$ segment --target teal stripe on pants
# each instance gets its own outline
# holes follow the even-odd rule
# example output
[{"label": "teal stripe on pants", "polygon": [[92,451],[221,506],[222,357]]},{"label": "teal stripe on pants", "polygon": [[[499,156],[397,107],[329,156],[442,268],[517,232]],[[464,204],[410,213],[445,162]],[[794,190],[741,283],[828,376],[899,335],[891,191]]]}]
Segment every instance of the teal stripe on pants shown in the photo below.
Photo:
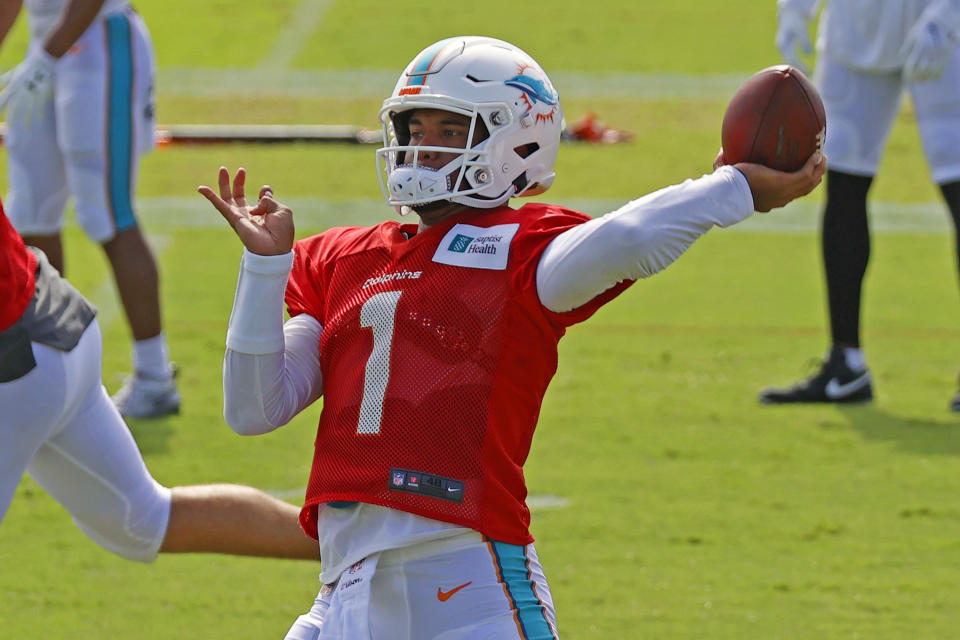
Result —
[{"label": "teal stripe on pants", "polygon": [[556,637],[547,621],[545,607],[535,593],[533,581],[529,577],[525,547],[488,539],[495,554],[499,569],[513,606],[517,613],[524,639],[529,640],[554,640]]},{"label": "teal stripe on pants", "polygon": [[125,14],[116,14],[106,19],[109,76],[107,126],[108,147],[107,167],[108,195],[117,233],[136,225],[132,204],[131,185],[132,181],[133,127],[132,113],[133,95],[133,61],[130,22]]}]

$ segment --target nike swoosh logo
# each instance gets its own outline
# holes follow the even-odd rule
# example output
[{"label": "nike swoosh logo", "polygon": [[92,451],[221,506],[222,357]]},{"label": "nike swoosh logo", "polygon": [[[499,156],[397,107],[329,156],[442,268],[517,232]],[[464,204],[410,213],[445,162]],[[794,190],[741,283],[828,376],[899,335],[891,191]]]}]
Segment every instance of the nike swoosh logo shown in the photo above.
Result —
[{"label": "nike swoosh logo", "polygon": [[858,391],[866,386],[870,383],[871,377],[869,372],[864,372],[863,374],[848,383],[840,384],[838,378],[831,378],[828,382],[825,388],[825,395],[831,399],[840,399],[850,395]]},{"label": "nike swoosh logo", "polygon": [[472,581],[463,584],[450,590],[445,592],[440,588],[438,586],[437,597],[442,603],[446,601],[456,593],[462,589],[472,584]]}]

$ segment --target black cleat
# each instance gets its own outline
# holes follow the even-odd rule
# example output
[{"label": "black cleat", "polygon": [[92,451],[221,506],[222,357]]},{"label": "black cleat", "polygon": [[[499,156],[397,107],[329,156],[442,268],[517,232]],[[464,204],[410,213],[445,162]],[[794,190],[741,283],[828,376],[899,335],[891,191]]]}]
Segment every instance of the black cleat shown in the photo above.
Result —
[{"label": "black cleat", "polygon": [[[868,370],[854,371],[846,363],[842,349],[834,347],[818,372],[811,377],[786,388],[766,388],[759,393],[759,401],[764,404],[813,403],[848,403],[867,402],[873,399],[871,375]],[[960,411],[960,392],[954,399],[954,410]]]}]

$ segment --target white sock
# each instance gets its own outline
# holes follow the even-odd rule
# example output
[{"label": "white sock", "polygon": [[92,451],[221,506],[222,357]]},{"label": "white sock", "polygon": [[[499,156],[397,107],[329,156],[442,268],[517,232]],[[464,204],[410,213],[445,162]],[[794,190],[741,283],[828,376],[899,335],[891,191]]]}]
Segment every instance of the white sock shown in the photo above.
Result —
[{"label": "white sock", "polygon": [[856,372],[861,372],[866,370],[865,356],[862,349],[850,347],[844,347],[843,351],[846,363],[849,368]]},{"label": "white sock", "polygon": [[172,370],[169,359],[169,355],[164,333],[162,332],[156,336],[145,340],[134,341],[132,351],[132,358],[134,371],[139,374],[153,379],[162,380],[169,379],[172,375]]}]

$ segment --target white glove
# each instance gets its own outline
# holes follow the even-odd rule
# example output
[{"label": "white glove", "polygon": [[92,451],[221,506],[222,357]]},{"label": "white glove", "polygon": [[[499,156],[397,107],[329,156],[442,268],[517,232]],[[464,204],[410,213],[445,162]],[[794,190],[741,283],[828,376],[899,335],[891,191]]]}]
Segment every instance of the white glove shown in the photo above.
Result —
[{"label": "white glove", "polygon": [[35,113],[41,118],[47,103],[53,96],[53,76],[56,59],[39,46],[29,52],[23,62],[2,77],[6,85],[0,93],[0,109],[7,108],[7,121],[11,123],[23,120],[24,126],[29,127]]},{"label": "white glove", "polygon": [[[922,82],[936,79],[942,74],[950,58],[952,50],[957,44],[941,6],[935,4],[925,11],[909,31],[900,53],[904,60],[903,75],[906,80],[912,82]],[[948,5],[942,8],[949,9]]]},{"label": "white glove", "polygon": [[781,7],[778,13],[778,26],[775,43],[783,59],[786,63],[799,69],[805,74],[809,75],[809,67],[800,55],[799,50],[808,55],[812,53],[812,46],[809,34],[808,18],[801,12],[785,7]]}]

